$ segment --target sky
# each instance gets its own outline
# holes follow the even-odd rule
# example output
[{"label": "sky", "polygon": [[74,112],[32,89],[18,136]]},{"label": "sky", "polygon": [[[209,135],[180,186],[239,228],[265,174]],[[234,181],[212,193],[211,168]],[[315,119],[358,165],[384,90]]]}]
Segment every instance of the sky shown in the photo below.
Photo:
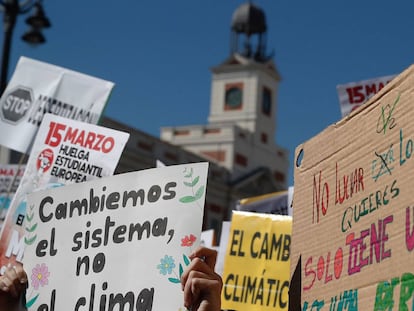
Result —
[{"label": "sky", "polygon": [[[25,22],[27,14],[18,17],[13,39],[9,69],[10,77],[21,55],[56,65],[114,82],[115,86],[105,111],[105,115],[158,138],[161,127],[208,124],[211,86],[211,68],[223,62],[230,54],[231,19],[234,11],[246,1],[228,0],[215,0],[201,1],[193,0],[165,1],[157,0],[145,1],[133,0],[103,1],[91,0],[57,1],[43,0],[43,6],[53,26],[43,32],[47,40],[46,44],[33,47],[19,39],[27,29]],[[289,185],[293,185],[293,168],[295,148],[341,118],[336,85],[400,73],[414,62],[414,2],[410,1],[355,0],[343,1],[291,1],[257,0],[252,2],[265,12],[268,29],[267,34],[267,50],[274,53],[274,61],[282,79],[277,96],[276,143],[288,150],[290,162],[289,175]]]}]

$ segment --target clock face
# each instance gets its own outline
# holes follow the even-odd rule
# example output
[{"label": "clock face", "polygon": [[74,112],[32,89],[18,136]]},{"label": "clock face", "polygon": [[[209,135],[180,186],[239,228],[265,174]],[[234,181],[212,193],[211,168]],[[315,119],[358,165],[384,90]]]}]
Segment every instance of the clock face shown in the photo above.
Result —
[{"label": "clock face", "polygon": [[226,91],[225,100],[226,107],[228,107],[232,109],[236,108],[240,108],[242,103],[242,90],[238,87],[232,87]]}]

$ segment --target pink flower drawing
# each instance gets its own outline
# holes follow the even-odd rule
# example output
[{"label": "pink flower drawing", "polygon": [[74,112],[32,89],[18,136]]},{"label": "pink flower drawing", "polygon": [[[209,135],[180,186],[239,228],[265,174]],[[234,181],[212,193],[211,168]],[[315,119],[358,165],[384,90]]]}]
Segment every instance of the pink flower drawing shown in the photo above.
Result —
[{"label": "pink flower drawing", "polygon": [[41,265],[37,264],[32,270],[31,281],[32,279],[32,285],[35,290],[39,290],[39,286],[43,286],[48,284],[48,278],[50,275],[50,271],[49,273],[48,268],[43,262]]},{"label": "pink flower drawing", "polygon": [[192,234],[188,235],[190,236],[185,236],[185,237],[181,239],[181,246],[187,247],[191,247],[194,243],[196,241],[196,237]]}]

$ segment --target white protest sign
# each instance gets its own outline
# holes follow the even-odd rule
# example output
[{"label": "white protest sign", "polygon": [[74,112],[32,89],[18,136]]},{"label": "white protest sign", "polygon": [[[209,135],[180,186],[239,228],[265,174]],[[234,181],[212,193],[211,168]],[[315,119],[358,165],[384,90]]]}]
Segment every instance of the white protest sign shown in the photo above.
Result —
[{"label": "white protest sign", "polygon": [[18,62],[15,71],[0,100],[0,144],[23,153],[28,153],[34,138],[43,118],[44,114],[49,113],[71,119],[93,124],[97,124],[114,85],[113,83],[74,71],[21,56]]},{"label": "white protest sign", "polygon": [[217,261],[215,269],[216,273],[217,273],[222,276],[223,271],[224,267],[224,262],[226,254],[227,246],[229,238],[231,223],[230,221],[223,221],[222,224],[220,240],[218,249],[217,250],[218,254],[217,255]]},{"label": "white protest sign", "polygon": [[0,236],[0,267],[4,267],[9,262],[20,262],[24,252],[23,238],[24,230],[22,226],[26,211],[26,199],[28,194],[34,191],[62,186],[66,184],[85,181],[112,175],[116,167],[129,136],[128,133],[61,117],[46,113],[37,135],[24,174],[9,207]]},{"label": "white protest sign", "polygon": [[356,109],[363,104],[370,98],[377,93],[390,81],[396,76],[394,75],[390,75],[356,82],[352,82],[336,86],[339,99],[341,112],[342,117],[344,117],[352,111]]},{"label": "white protest sign", "polygon": [[30,282],[26,297],[28,310],[84,310],[95,311],[118,310],[184,310],[180,276],[190,263],[189,256],[199,242],[201,232],[208,170],[208,163],[193,163],[143,170],[32,193],[28,198],[25,241],[27,245],[24,264]]},{"label": "white protest sign", "polygon": [[202,230],[200,244],[203,246],[210,248],[213,248],[215,245],[215,231],[214,229],[211,229],[203,231]]}]

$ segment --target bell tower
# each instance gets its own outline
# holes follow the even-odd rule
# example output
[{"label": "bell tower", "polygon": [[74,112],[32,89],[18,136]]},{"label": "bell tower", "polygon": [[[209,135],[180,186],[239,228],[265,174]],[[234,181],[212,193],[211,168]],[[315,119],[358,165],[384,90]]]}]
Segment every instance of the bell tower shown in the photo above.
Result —
[{"label": "bell tower", "polygon": [[272,59],[273,55],[267,54],[266,47],[266,39],[267,29],[266,18],[263,10],[249,2],[237,8],[232,16],[231,31],[230,56],[221,64],[212,69],[212,84],[209,123],[216,124],[233,123],[254,133],[255,140],[262,141],[274,141],[276,120],[277,95],[278,87],[281,78]]},{"label": "bell tower", "polygon": [[[265,15],[263,11],[249,2],[242,5],[235,11],[232,18],[231,29],[232,33],[231,40],[231,55],[237,53],[248,58],[253,58],[257,61],[265,61],[271,58],[266,53],[266,34],[267,28]],[[242,46],[239,45],[240,38],[245,40]],[[256,47],[253,46],[253,40],[256,39]]]}]

